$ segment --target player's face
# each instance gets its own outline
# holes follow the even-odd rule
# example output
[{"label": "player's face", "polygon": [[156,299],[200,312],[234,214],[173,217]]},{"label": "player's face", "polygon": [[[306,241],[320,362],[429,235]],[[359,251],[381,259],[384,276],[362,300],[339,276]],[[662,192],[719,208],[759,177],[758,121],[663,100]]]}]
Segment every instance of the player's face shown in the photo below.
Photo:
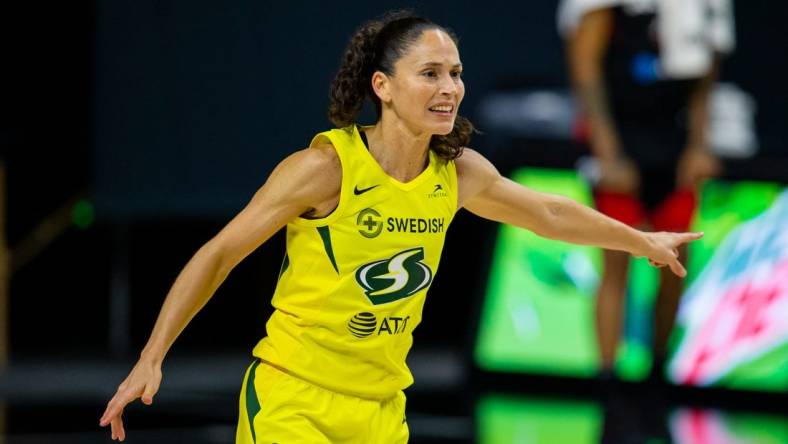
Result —
[{"label": "player's face", "polygon": [[390,79],[390,104],[395,113],[407,125],[422,132],[444,135],[452,131],[458,108],[464,96],[464,84],[461,77],[462,68],[457,47],[449,35],[437,29],[423,31],[421,36],[395,64],[395,73]]}]

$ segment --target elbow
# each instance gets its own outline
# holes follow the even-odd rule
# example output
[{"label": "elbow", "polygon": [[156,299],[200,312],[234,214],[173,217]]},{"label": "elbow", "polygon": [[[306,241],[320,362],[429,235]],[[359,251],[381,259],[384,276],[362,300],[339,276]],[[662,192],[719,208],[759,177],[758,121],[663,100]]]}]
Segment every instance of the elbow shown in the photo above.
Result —
[{"label": "elbow", "polygon": [[221,279],[227,275],[236,264],[233,259],[228,248],[221,243],[218,239],[214,238],[202,246],[195,255],[210,265],[210,269],[214,271],[215,275]]},{"label": "elbow", "polygon": [[534,232],[538,235],[547,238],[555,239],[559,237],[561,233],[565,230],[567,214],[569,209],[574,203],[571,199],[561,196],[553,196],[550,200],[545,203],[544,212],[544,218],[543,223],[539,224],[539,230]]},{"label": "elbow", "polygon": [[552,222],[554,222],[561,219],[566,211],[567,204],[571,201],[567,198],[560,196],[557,196],[546,203],[546,208],[548,216]]}]

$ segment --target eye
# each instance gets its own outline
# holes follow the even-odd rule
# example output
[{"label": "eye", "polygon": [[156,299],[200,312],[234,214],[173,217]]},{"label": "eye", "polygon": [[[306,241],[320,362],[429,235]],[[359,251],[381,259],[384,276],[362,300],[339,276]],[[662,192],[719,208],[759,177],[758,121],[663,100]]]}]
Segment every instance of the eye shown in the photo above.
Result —
[{"label": "eye", "polygon": [[427,77],[437,77],[437,73],[433,70],[429,70],[425,71],[421,74]]},{"label": "eye", "polygon": [[451,72],[451,76],[454,78],[461,78],[463,73],[461,72],[463,71],[456,70],[458,71],[453,71]]}]

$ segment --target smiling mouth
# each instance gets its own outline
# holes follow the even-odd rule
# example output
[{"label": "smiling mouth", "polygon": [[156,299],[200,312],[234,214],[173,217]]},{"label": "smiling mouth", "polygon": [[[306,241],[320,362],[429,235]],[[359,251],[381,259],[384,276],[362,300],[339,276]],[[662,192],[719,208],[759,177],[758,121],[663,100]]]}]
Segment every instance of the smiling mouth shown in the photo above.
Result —
[{"label": "smiling mouth", "polygon": [[430,112],[435,113],[441,115],[450,115],[452,114],[454,110],[454,106],[450,105],[435,105],[437,106],[430,107],[429,110]]}]

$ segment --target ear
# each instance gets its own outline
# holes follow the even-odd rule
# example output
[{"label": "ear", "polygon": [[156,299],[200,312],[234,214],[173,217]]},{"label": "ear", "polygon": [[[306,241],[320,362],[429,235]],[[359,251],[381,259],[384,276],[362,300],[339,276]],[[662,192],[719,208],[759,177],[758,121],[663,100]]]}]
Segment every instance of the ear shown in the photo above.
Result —
[{"label": "ear", "polygon": [[382,103],[387,103],[391,101],[390,80],[386,74],[380,71],[376,71],[371,78],[372,88],[374,92],[378,97]]}]

